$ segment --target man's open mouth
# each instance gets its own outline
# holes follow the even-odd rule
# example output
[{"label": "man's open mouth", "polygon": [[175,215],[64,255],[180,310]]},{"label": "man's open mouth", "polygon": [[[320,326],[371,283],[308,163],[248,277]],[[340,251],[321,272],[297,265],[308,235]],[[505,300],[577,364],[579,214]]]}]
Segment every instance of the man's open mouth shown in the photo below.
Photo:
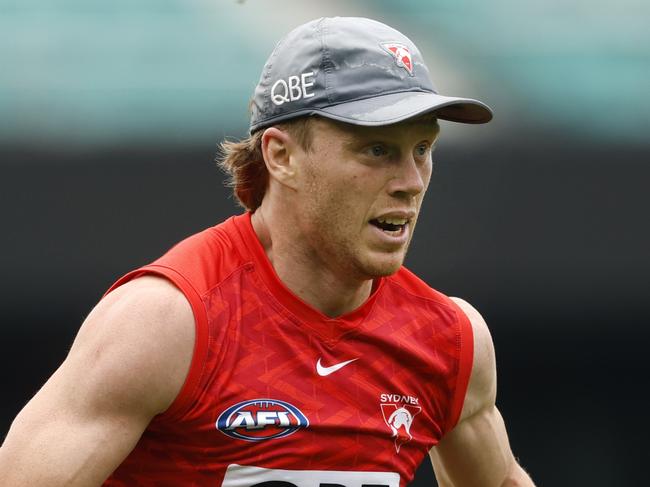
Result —
[{"label": "man's open mouth", "polygon": [[370,220],[370,223],[385,232],[390,233],[397,234],[402,232],[409,221],[407,218],[379,218]]}]

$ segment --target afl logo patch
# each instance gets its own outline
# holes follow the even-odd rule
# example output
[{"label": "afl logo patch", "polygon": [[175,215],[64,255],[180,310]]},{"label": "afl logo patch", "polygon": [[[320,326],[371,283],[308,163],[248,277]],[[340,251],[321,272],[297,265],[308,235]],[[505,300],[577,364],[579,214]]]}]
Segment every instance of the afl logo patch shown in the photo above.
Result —
[{"label": "afl logo patch", "polygon": [[248,441],[258,441],[285,437],[294,433],[299,429],[309,427],[309,422],[306,416],[296,407],[286,402],[272,399],[254,399],[235,404],[221,413],[216,422],[216,428],[227,436]]}]

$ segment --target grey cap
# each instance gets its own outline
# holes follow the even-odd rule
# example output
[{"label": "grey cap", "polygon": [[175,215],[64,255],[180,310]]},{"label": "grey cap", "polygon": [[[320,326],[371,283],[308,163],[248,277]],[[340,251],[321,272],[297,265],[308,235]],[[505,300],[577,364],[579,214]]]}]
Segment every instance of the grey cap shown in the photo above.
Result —
[{"label": "grey cap", "polygon": [[382,23],[364,18],[335,17],[318,19],[297,27],[279,42],[265,64],[251,104],[250,133],[299,116],[316,115],[356,125],[375,126],[393,124],[429,112],[435,112],[438,118],[461,123],[486,123],[492,119],[491,109],[482,102],[472,99],[439,95],[433,85],[429,72],[419,51],[412,41],[396,30]]}]

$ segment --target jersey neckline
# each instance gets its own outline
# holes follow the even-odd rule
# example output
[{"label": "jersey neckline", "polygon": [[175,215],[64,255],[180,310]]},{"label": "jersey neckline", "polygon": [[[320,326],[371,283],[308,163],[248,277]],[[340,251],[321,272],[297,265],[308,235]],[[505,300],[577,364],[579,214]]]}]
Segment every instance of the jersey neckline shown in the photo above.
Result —
[{"label": "jersey neckline", "polygon": [[276,299],[283,306],[302,323],[314,329],[320,334],[330,339],[335,339],[343,333],[358,327],[370,313],[379,294],[384,285],[384,278],[379,278],[375,280],[371,294],[366,301],[354,310],[335,318],[329,317],[303,300],[292,292],[277,275],[252,225],[251,219],[252,213],[248,212],[233,217],[233,222],[238,231],[241,242],[248,252],[253,261],[256,271],[266,286],[268,290]]}]

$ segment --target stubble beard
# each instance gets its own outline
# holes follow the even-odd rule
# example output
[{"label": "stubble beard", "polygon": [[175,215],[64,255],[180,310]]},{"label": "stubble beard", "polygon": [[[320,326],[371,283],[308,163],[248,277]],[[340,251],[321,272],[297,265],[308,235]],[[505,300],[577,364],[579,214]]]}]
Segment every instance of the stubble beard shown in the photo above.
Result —
[{"label": "stubble beard", "polygon": [[306,235],[315,258],[335,274],[339,275],[342,280],[362,282],[392,275],[398,271],[403,263],[411,240],[405,244],[406,248],[395,251],[396,255],[386,256],[382,250],[367,248],[367,243],[358,241],[363,235],[337,231],[338,228],[355,229],[360,222],[354,220],[355,210],[355,201],[341,207],[340,202],[347,199],[348,188],[326,188],[321,185],[317,172],[312,169],[308,171],[309,177],[307,194],[311,195],[301,205],[304,221],[309,228]]},{"label": "stubble beard", "polygon": [[336,235],[332,235],[325,231],[321,230],[318,241],[313,244],[320,251],[322,260],[335,272],[348,279],[362,282],[392,275],[399,271],[404,261],[410,241],[406,244],[406,248],[391,252],[389,256],[384,252],[366,248],[363,243],[357,242],[352,239],[338,239]]}]

